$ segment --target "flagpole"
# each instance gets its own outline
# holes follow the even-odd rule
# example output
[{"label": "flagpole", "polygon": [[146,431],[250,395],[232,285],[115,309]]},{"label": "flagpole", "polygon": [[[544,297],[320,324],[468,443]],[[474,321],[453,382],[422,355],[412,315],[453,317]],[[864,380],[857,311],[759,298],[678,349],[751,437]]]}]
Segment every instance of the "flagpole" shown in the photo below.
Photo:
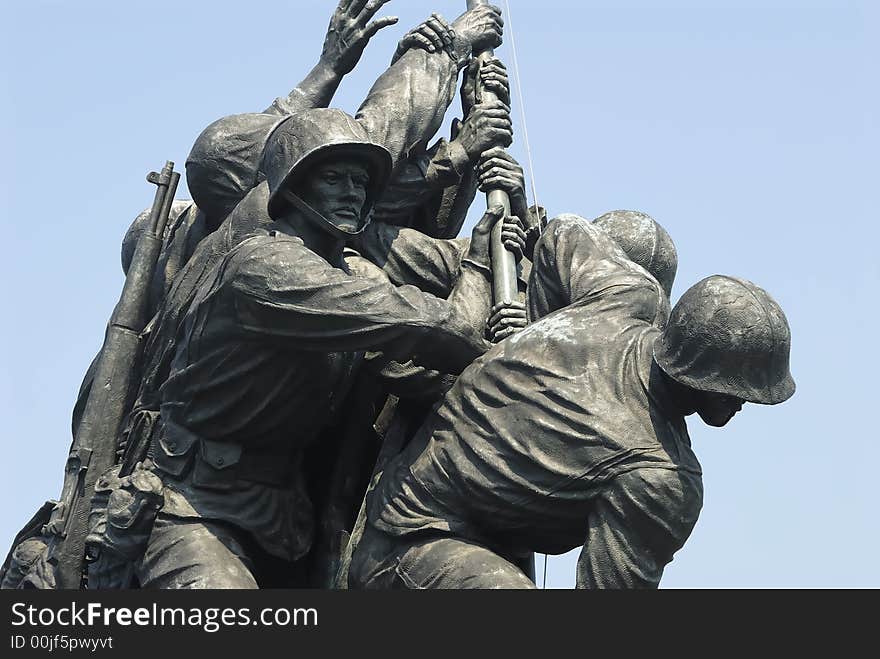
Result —
[{"label": "flagpole", "polygon": [[[493,228],[491,238],[491,256],[493,279],[493,292],[494,304],[514,302],[517,298],[518,288],[518,276],[516,259],[514,254],[504,246],[501,235],[502,231],[503,220],[499,220]],[[486,191],[487,207],[503,206],[506,217],[512,214],[509,196],[506,191],[499,189]],[[479,92],[482,103],[498,100],[496,94],[490,90],[480,89]],[[492,48],[473,55],[480,61],[481,67],[486,61],[494,56]],[[488,0],[467,0],[467,6],[469,10],[481,6],[490,4]],[[481,84],[477,75],[477,85]]]}]

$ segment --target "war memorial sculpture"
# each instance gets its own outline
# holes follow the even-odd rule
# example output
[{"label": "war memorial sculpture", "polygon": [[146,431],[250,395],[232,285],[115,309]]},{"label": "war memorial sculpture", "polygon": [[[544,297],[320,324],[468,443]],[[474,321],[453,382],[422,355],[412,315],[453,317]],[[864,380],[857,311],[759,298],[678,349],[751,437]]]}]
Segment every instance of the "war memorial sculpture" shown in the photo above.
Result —
[{"label": "war memorial sculpture", "polygon": [[[686,543],[702,508],[702,472],[688,436],[686,417],[696,415],[709,425],[725,426],[746,402],[775,406],[796,390],[789,368],[790,331],[782,309],[767,292],[744,278],[716,275],[696,283],[670,306],[678,254],[668,232],[644,212],[614,211],[592,221],[568,213],[548,220],[542,207],[528,206],[523,169],[505,150],[513,141],[507,69],[493,54],[505,35],[501,9],[475,0],[451,23],[436,13],[407,33],[354,116],[330,106],[341,78],[354,69],[373,35],[397,20],[375,17],[389,0],[341,0],[332,17],[318,65],[290,92],[261,112],[219,118],[197,137],[185,165],[191,200],[175,199],[179,175],[170,163],[147,178],[156,188],[153,206],[136,217],[121,247],[125,286],[74,408],[72,440],[60,498],[46,503],[16,536],[0,572],[1,588],[415,588],[535,588],[534,553],[560,554],[580,547],[577,588],[655,588],[676,551]],[[467,237],[459,235],[479,190],[486,193],[486,212]],[[460,89],[461,112],[448,139],[433,140]]]}]

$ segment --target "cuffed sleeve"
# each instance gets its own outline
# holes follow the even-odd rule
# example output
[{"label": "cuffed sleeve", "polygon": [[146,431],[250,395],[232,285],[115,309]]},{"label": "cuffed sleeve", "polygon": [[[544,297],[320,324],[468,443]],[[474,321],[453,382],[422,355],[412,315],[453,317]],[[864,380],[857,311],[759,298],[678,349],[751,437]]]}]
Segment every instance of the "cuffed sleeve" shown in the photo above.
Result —
[{"label": "cuffed sleeve", "polygon": [[276,98],[270,106],[264,110],[264,114],[269,114],[277,116],[290,116],[306,110],[314,109],[314,104],[309,100],[301,89],[298,87],[292,90],[287,96]]}]

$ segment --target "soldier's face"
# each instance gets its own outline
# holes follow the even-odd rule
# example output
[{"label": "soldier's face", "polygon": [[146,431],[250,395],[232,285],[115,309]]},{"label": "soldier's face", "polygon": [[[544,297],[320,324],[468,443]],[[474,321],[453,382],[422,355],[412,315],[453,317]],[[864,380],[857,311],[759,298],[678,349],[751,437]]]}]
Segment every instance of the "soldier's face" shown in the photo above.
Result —
[{"label": "soldier's face", "polygon": [[739,398],[724,394],[705,392],[696,392],[695,401],[696,411],[706,424],[716,427],[721,427],[727,424],[742,408],[745,401]]},{"label": "soldier's face", "polygon": [[361,229],[363,210],[366,202],[369,179],[369,172],[366,166],[355,161],[331,161],[314,166],[304,179],[300,193],[303,200],[338,228],[345,232],[354,233]]}]

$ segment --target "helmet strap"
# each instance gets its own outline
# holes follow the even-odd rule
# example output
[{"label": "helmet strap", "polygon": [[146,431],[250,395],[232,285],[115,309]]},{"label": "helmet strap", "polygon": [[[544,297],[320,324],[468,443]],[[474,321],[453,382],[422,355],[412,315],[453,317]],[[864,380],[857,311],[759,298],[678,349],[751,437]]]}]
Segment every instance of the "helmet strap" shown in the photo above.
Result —
[{"label": "helmet strap", "polygon": [[362,220],[362,224],[358,230],[354,232],[344,230],[339,228],[305,201],[298,195],[291,191],[287,191],[284,198],[301,213],[309,221],[330,233],[337,238],[346,239],[361,234],[368,226],[372,218],[372,211],[367,214]]}]

